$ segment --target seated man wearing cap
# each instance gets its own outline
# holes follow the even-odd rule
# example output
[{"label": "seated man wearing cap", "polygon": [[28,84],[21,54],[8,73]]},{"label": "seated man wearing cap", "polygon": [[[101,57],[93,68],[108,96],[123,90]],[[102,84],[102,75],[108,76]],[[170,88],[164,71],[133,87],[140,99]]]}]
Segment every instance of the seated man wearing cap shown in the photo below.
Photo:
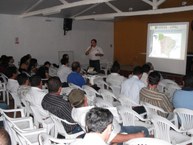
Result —
[{"label": "seated man wearing cap", "polygon": [[[139,126],[123,126],[118,123],[114,116],[113,122],[113,126],[114,128],[112,132],[108,141],[108,142],[115,143],[121,143],[129,140],[129,139],[147,136],[149,136],[147,128]],[[86,132],[86,127],[85,120],[86,114],[90,109],[94,107],[95,106],[88,106],[87,101],[87,99],[82,91],[78,89],[73,89],[69,95],[69,101],[72,105],[74,107],[72,110],[72,114],[71,114],[74,121],[77,122]],[[109,110],[113,113],[113,108],[106,108]],[[123,133],[123,132],[128,134],[120,134]],[[80,95],[75,95],[75,94],[79,94]],[[114,109],[116,109],[115,107]]]},{"label": "seated man wearing cap", "polygon": [[[69,122],[74,123],[74,121],[71,116],[72,107],[70,103],[63,99],[63,96],[61,95],[60,94],[62,88],[62,84],[59,78],[57,77],[51,77],[48,81],[48,94],[46,94],[42,101],[42,106],[44,109],[57,116],[60,118],[67,120]],[[67,133],[75,133],[83,130],[81,128],[79,125],[73,125],[63,124],[65,129]]]}]

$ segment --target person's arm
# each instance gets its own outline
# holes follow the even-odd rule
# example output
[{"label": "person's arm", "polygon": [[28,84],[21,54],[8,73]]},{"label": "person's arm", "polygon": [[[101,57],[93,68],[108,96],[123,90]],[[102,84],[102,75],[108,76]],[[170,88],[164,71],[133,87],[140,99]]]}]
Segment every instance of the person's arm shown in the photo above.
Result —
[{"label": "person's arm", "polygon": [[88,55],[90,52],[92,48],[92,46],[89,46],[91,47],[87,49],[85,53],[85,55]]},{"label": "person's arm", "polygon": [[131,139],[135,138],[139,138],[144,137],[144,133],[142,132],[138,132],[140,133],[130,134],[117,134],[113,139],[111,142],[114,143],[120,143],[125,142]]}]

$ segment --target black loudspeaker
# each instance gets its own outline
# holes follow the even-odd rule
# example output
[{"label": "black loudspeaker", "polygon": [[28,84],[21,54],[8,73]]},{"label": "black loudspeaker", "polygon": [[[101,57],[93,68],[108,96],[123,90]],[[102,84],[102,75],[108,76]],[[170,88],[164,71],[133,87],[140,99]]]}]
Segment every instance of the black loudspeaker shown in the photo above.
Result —
[{"label": "black loudspeaker", "polygon": [[192,53],[188,53],[190,54],[187,54],[187,58],[186,69],[186,74],[192,74],[193,72],[193,54]]},{"label": "black loudspeaker", "polygon": [[63,27],[64,31],[68,31],[72,30],[72,19],[70,18],[64,18]]}]

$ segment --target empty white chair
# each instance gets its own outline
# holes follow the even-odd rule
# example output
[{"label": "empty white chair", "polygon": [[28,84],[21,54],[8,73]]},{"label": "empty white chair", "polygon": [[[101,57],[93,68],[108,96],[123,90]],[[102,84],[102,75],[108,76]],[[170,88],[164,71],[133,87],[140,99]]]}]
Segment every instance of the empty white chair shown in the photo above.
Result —
[{"label": "empty white chair", "polygon": [[95,106],[105,108],[109,107],[113,107],[112,103],[107,101],[100,98],[96,98]]},{"label": "empty white chair", "polygon": [[69,145],[78,140],[80,139],[61,139],[55,138],[45,133],[41,133],[39,136],[39,144],[42,145],[51,145],[55,144],[62,145]]},{"label": "empty white chair", "polygon": [[152,121],[155,128],[154,133],[155,138],[161,139],[169,142],[170,143],[177,145],[186,145],[193,142],[193,138],[190,137],[184,134],[185,133],[187,132],[183,131],[182,131],[178,129],[175,125],[165,118],[157,115],[152,115],[152,117],[151,121]]},{"label": "empty white chair", "polygon": [[176,108],[174,111],[175,115],[176,114],[179,121],[178,122],[180,125],[180,129],[184,131],[186,131],[192,135],[193,135],[193,110],[188,109],[184,108]]},{"label": "empty white chair", "polygon": [[168,142],[160,139],[152,138],[134,138],[136,139],[132,139],[124,143],[124,145],[173,145]]}]

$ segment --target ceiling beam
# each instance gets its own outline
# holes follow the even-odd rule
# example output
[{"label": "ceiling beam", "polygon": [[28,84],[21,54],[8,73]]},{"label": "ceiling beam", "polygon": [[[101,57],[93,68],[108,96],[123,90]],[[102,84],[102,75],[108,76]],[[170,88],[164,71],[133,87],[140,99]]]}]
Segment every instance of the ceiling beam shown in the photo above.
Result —
[{"label": "ceiling beam", "polygon": [[120,10],[116,7],[110,3],[108,2],[106,2],[107,5],[114,10],[119,13],[119,12],[123,12]]},{"label": "ceiling beam", "polygon": [[167,0],[152,0],[154,1],[146,0],[141,0],[144,2],[152,6],[153,10],[158,9],[158,6],[162,4],[162,3],[166,1]]},{"label": "ceiling beam", "polygon": [[181,7],[167,8],[161,9],[151,10],[139,11],[125,12],[117,13],[105,14],[95,15],[83,16],[75,17],[76,20],[84,20],[88,19],[103,20],[108,20],[112,19],[111,20],[115,18],[115,17],[130,16],[147,15],[159,14],[172,13],[178,12],[191,11],[193,10],[193,6],[185,6]]},{"label": "ceiling beam", "polygon": [[102,3],[110,1],[113,1],[111,0],[81,0],[83,1],[79,1],[71,3],[61,5],[48,8],[39,10],[26,13],[25,13],[19,16],[23,17],[27,17],[36,15],[45,14],[54,13],[55,10],[56,13],[62,11],[60,10],[65,9],[79,6],[93,4]]},{"label": "ceiling beam", "polygon": [[64,4],[68,4],[69,3],[65,0],[59,0],[60,2]]},{"label": "ceiling beam", "polygon": [[29,8],[27,10],[26,9],[24,13],[26,13],[32,10],[36,7],[41,3],[44,1],[42,0],[40,0],[37,2]]}]

